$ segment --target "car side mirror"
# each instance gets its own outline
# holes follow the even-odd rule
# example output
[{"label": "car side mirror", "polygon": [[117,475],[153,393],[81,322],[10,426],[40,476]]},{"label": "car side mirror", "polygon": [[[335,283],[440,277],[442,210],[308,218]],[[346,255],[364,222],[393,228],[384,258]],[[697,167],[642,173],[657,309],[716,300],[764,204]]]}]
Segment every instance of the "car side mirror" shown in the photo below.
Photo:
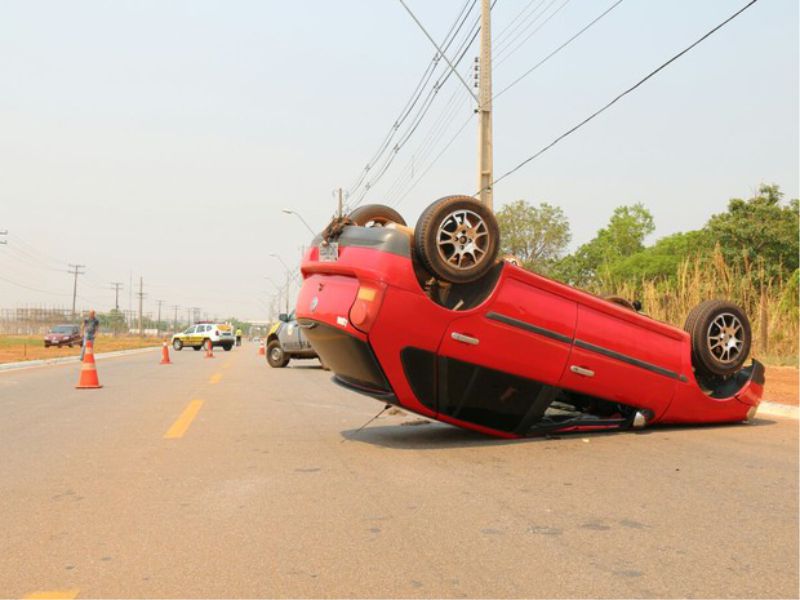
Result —
[{"label": "car side mirror", "polygon": [[278,319],[283,322],[288,322],[289,320],[288,314],[284,313],[280,313]]}]

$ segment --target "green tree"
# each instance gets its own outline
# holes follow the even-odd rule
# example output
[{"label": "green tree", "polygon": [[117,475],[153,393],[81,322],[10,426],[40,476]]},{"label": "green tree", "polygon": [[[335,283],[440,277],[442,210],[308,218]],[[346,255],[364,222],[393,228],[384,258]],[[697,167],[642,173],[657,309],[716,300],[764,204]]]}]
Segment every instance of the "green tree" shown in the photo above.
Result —
[{"label": "green tree", "polygon": [[782,202],[783,194],[778,186],[762,184],[756,196],[746,200],[736,198],[729,201],[727,212],[713,215],[704,228],[714,241],[718,243],[726,260],[739,266],[763,262],[766,277],[787,276],[798,268],[798,254],[800,250],[798,243],[799,230],[798,211],[798,200],[794,199],[784,206]]},{"label": "green tree", "polygon": [[520,259],[524,267],[540,272],[547,272],[552,264],[560,258],[571,238],[569,223],[561,208],[545,203],[534,206],[523,200],[519,200],[506,205],[496,213],[501,231],[502,253],[511,254]]},{"label": "green tree", "polygon": [[691,256],[701,257],[709,253],[714,248],[708,233],[704,229],[682,233],[676,233],[658,240],[655,244],[627,257],[621,259],[612,264],[609,268],[610,275],[614,281],[640,282],[646,279],[675,280],[682,261]]},{"label": "green tree", "polygon": [[603,283],[610,278],[612,266],[618,262],[643,250],[645,237],[654,231],[655,227],[652,214],[640,203],[629,206],[620,206],[615,209],[606,227],[599,230],[595,238],[579,247],[575,253],[567,257],[558,264],[553,271],[555,276],[573,285],[588,287]]}]

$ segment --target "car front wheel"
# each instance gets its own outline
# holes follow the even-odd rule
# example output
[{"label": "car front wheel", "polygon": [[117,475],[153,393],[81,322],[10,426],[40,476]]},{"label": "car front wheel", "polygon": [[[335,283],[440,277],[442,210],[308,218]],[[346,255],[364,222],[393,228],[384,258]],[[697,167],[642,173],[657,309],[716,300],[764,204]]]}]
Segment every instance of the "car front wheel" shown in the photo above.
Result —
[{"label": "car front wheel", "polygon": [[231,350],[233,346],[232,344],[224,344],[223,347],[224,351],[231,351]]},{"label": "car front wheel", "polygon": [[700,304],[691,311],[686,320],[684,328],[691,337],[692,362],[696,372],[702,376],[728,377],[734,374],[741,368],[750,352],[751,342],[751,329],[749,320],[741,308],[730,302],[719,300],[710,300]]},{"label": "car front wheel", "polygon": [[175,339],[172,344],[175,351],[181,351],[183,347],[183,342],[179,339]]},{"label": "car front wheel", "polygon": [[268,364],[274,368],[283,368],[287,366],[290,360],[283,350],[278,340],[274,340],[269,343],[266,353]]}]

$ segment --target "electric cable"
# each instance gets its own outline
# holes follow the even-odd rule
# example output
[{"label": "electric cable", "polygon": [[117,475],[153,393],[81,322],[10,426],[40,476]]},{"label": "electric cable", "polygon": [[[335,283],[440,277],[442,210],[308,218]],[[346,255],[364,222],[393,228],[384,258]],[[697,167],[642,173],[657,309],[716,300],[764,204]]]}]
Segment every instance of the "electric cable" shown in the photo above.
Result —
[{"label": "electric cable", "polygon": [[[494,180],[488,187],[492,187],[509,176],[516,172],[564,139],[585,125],[642,85],[657,74],[687,53],[755,4],[758,0],[751,0],[747,4],[710,30],[698,39],[665,62],[595,112],[559,136],[540,150],[523,161],[513,168]],[[475,197],[486,187],[473,194]]]}]

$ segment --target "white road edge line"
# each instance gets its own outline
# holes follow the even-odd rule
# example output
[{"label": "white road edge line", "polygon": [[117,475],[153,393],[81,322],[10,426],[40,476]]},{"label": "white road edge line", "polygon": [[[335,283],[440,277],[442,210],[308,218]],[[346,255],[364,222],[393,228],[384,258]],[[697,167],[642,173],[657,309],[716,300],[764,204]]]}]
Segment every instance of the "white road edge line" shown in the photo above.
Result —
[{"label": "white road edge line", "polygon": [[761,415],[780,416],[800,420],[800,407],[772,402],[762,401],[759,406],[756,414],[756,418]]},{"label": "white road edge line", "polygon": [[[0,364],[0,374],[3,372],[68,364],[81,362],[79,356],[64,357],[49,359],[42,359]],[[120,357],[143,353],[161,349],[161,345],[149,347],[101,353],[95,353],[96,360]]]}]

